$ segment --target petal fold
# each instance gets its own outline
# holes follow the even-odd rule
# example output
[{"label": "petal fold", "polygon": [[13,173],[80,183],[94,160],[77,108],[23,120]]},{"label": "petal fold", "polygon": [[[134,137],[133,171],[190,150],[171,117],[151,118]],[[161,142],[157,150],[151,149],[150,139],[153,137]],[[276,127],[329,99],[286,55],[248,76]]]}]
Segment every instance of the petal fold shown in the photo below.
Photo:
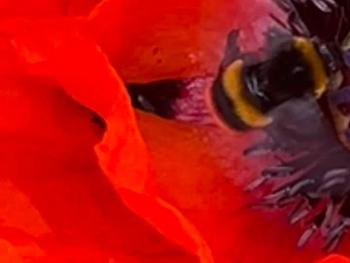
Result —
[{"label": "petal fold", "polygon": [[177,209],[157,197],[152,178],[153,169],[149,157],[147,148],[138,130],[135,117],[129,101],[127,93],[121,81],[109,63],[107,58],[99,48],[93,42],[78,34],[59,37],[46,31],[40,32],[41,37],[33,40],[24,35],[18,34],[12,41],[26,70],[32,74],[52,78],[64,88],[65,92],[77,101],[100,115],[106,123],[106,131],[101,142],[95,148],[100,165],[111,184],[131,210],[146,220],[170,240],[182,246],[191,253],[198,256],[202,262],[212,262],[210,251],[203,240]]}]

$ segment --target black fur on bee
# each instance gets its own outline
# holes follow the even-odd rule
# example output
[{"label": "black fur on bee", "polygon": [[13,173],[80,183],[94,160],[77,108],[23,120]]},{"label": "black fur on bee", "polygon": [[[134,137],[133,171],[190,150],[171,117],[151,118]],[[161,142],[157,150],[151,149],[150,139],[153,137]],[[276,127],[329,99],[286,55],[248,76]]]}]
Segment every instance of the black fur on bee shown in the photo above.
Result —
[{"label": "black fur on bee", "polygon": [[[341,76],[347,65],[343,59],[344,51],[343,43],[348,40],[350,28],[350,0],[275,0],[288,15],[287,23],[276,21],[283,27],[279,29],[272,29],[267,33],[265,55],[262,59],[252,54],[242,54],[237,44],[238,31],[232,31],[228,38],[227,49],[216,81],[212,89],[212,103],[217,114],[226,125],[237,131],[244,132],[251,129],[258,129],[266,134],[266,140],[245,150],[242,154],[248,158],[258,158],[262,154],[275,156],[276,164],[262,170],[260,175],[246,187],[247,191],[254,193],[263,192],[253,206],[273,208],[293,207],[288,217],[291,224],[300,223],[305,228],[297,243],[298,247],[304,247],[317,232],[323,236],[325,251],[333,251],[350,227],[350,150],[340,141],[330,103],[333,97],[339,97],[338,89],[342,82]],[[264,185],[276,185],[272,190],[269,186],[264,191]]]},{"label": "black fur on bee", "polygon": [[219,72],[218,77],[212,90],[213,104],[218,113],[227,124],[235,129],[261,128],[272,121],[269,115],[270,111],[277,106],[293,98],[301,97],[306,94],[312,94],[318,98],[325,92],[332,75],[337,73],[344,64],[340,49],[327,44],[316,42],[310,39],[302,37],[296,37],[289,33],[272,28],[267,35],[265,55],[264,59],[259,59],[252,54],[241,54],[236,43],[238,31],[231,32],[227,47],[226,55]]}]

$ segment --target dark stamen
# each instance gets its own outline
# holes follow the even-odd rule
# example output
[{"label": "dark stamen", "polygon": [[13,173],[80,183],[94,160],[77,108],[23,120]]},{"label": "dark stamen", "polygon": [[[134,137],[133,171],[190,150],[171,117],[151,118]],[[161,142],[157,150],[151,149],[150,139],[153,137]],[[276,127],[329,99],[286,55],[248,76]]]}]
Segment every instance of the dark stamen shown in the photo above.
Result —
[{"label": "dark stamen", "polygon": [[184,82],[183,80],[172,80],[168,79],[142,84],[137,84],[133,83],[127,84],[127,88],[133,104],[133,106],[139,109],[159,115],[159,116],[168,118],[173,116],[172,102],[180,96]]},{"label": "dark stamen", "polygon": [[[274,118],[274,122],[264,129],[268,137],[269,145],[275,145],[268,154],[278,155],[281,151],[289,154],[291,160],[286,160],[279,164],[268,167],[262,171],[260,176],[248,186],[247,190],[253,191],[258,188],[274,182],[275,188],[266,193],[257,203],[262,207],[279,208],[286,204],[295,203],[294,209],[289,215],[289,222],[293,224],[304,221],[308,222],[305,230],[297,243],[298,247],[303,247],[317,231],[322,231],[324,238],[324,246],[327,251],[335,248],[350,225],[350,175],[349,152],[338,140],[332,128],[331,124],[320,111],[316,102],[313,102],[311,97],[286,102],[270,113]],[[283,179],[282,183],[276,180]],[[280,146],[277,152],[276,146]]]},{"label": "dark stamen", "polygon": [[350,2],[346,0],[275,0],[279,7],[288,15],[287,23],[291,29],[291,33],[308,37],[312,37],[316,36],[324,41],[342,43],[346,36],[350,30],[350,22],[346,15],[350,13]]}]

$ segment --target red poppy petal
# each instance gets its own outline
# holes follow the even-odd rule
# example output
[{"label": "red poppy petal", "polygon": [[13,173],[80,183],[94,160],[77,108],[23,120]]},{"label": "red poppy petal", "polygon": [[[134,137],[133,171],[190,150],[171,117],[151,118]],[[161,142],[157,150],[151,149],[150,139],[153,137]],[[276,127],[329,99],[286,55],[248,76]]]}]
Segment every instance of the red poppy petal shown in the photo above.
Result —
[{"label": "red poppy petal", "polygon": [[67,10],[66,8],[67,15],[87,15],[94,9],[96,5],[98,5],[101,0],[71,0],[67,1]]},{"label": "red poppy petal", "polygon": [[50,16],[63,14],[65,10],[65,5],[64,1],[60,0],[30,0],[26,1],[22,0],[2,0],[0,3],[0,17],[21,16],[35,17]]},{"label": "red poppy petal", "polygon": [[190,74],[194,71],[198,72],[198,68],[201,63],[195,61],[197,55],[197,45],[194,37],[200,17],[198,7],[202,5],[199,0],[191,1],[155,1],[147,2],[138,0],[126,1],[106,0],[103,4],[98,6],[91,15],[92,25],[92,29],[99,40],[99,43],[108,55],[112,63],[123,77],[131,81],[135,80],[139,81],[148,80],[154,78],[179,77]]},{"label": "red poppy petal", "polygon": [[147,150],[137,128],[134,115],[125,90],[121,82],[104,55],[94,44],[80,37],[70,36],[53,48],[47,48],[52,43],[57,43],[48,32],[42,31],[39,43],[27,38],[25,34],[19,36],[13,41],[23,59],[29,66],[30,71],[52,77],[64,86],[66,92],[78,101],[98,113],[106,120],[107,130],[102,141],[96,148],[97,154],[102,168],[112,184],[120,194],[124,201],[133,211],[142,216],[170,239],[182,245],[189,251],[199,256],[202,262],[211,262],[210,252],[196,231],[184,217],[174,208],[154,195],[149,158]]},{"label": "red poppy petal", "polygon": [[[58,53],[56,63],[58,76],[55,77],[60,80],[74,98],[78,98],[81,102],[93,108],[105,118],[107,125],[107,131],[101,144],[97,147],[97,151],[101,165],[109,179],[113,182],[126,202],[133,211],[143,216],[158,229],[173,240],[178,242],[194,253],[198,253],[204,262],[210,262],[210,253],[206,251],[205,244],[186,221],[175,209],[160,200],[141,195],[145,193],[149,195],[154,193],[148,154],[137,129],[133,113],[129,104],[126,91],[116,87],[122,87],[121,83],[103,55],[91,46],[84,50],[80,44],[74,49],[70,41],[68,49],[61,50],[66,54],[73,54],[77,65],[70,59],[70,66],[81,69],[82,75],[63,70],[66,66],[66,61],[61,60],[63,53]],[[96,86],[104,84],[98,91],[98,101],[96,97]],[[95,77],[86,79],[87,74]],[[84,90],[75,88],[84,86]],[[124,119],[129,120],[126,124]],[[132,191],[123,190],[125,188]],[[128,176],[124,176],[127,172]]]},{"label": "red poppy petal", "polygon": [[66,15],[87,15],[97,5],[100,0],[2,0],[0,3],[0,18],[9,17],[37,17],[48,17]]},{"label": "red poppy petal", "polygon": [[318,262],[319,263],[349,263],[350,261],[350,259],[339,255],[332,255]]},{"label": "red poppy petal", "polygon": [[[91,121],[91,112],[77,104],[55,87],[49,86],[45,82],[26,79],[25,82],[15,83],[1,79],[1,131],[3,139],[1,143],[1,167],[3,174],[0,186],[1,192],[0,204],[1,218],[0,237],[5,239],[20,247],[35,245],[44,251],[44,256],[62,262],[96,262],[125,255],[130,257],[130,262],[140,262],[146,253],[151,257],[162,258],[164,253],[172,253],[186,262],[193,262],[194,259],[172,244],[168,242],[141,220],[127,210],[99,169],[92,146],[98,141],[102,130]],[[21,256],[26,255],[27,251],[18,251]],[[97,260],[87,261],[83,258],[92,258]]]},{"label": "red poppy petal", "polygon": [[[130,81],[148,81],[154,79],[187,77],[205,73],[216,73],[221,58],[228,33],[235,28],[247,29],[261,32],[267,25],[266,20],[270,18],[269,14],[274,10],[270,1],[258,1],[250,2],[251,10],[246,8],[246,1],[232,0],[209,0],[201,1],[197,0],[183,1],[175,0],[167,1],[155,0],[151,1],[133,0],[103,0],[90,15],[92,29],[99,42],[122,77]],[[258,34],[248,37],[243,33],[242,38],[244,42],[250,41],[255,43],[257,39],[261,39]]]},{"label": "red poppy petal", "polygon": [[[3,175],[0,184],[0,209],[1,213],[0,230],[0,237],[13,243],[20,256],[25,255],[17,249],[18,242],[37,245],[43,252],[43,262],[106,262],[113,259],[124,263],[149,262],[197,262],[197,259],[163,237],[146,223],[127,209],[101,170],[93,147],[101,140],[103,129],[95,113],[73,100],[63,92],[60,84],[65,86],[65,90],[79,100],[86,103],[107,119],[108,126],[118,137],[106,136],[106,140],[114,147],[113,158],[125,154],[127,162],[117,162],[118,166],[117,176],[114,185],[127,184],[122,178],[135,178],[139,172],[147,176],[147,159],[138,161],[133,170],[125,166],[135,154],[145,154],[145,148],[132,120],[132,112],[121,83],[103,55],[94,44],[81,38],[67,29],[60,29],[51,21],[47,21],[45,29],[41,27],[41,22],[33,23],[16,21],[13,27],[7,26],[6,34],[1,35],[13,37],[10,42],[15,46],[21,63],[14,63],[15,57],[7,61],[14,64],[6,71],[0,73],[1,90],[0,95],[0,105],[1,159],[0,165]],[[4,54],[11,54],[7,44],[1,44]],[[108,156],[104,158],[112,169],[108,174],[115,171]],[[142,186],[133,184],[133,179],[130,186],[143,192]],[[7,182],[16,187],[5,192]],[[188,233],[180,230],[185,236],[180,238],[192,240]],[[62,28],[69,25],[61,21]],[[19,71],[20,67],[31,74]],[[135,141],[130,140],[134,134]],[[72,23],[69,28],[75,28]]]},{"label": "red poppy petal", "polygon": [[1,262],[6,263],[20,263],[24,262],[21,257],[17,252],[15,248],[8,242],[6,240],[0,239],[0,258]]},{"label": "red poppy petal", "polygon": [[275,212],[251,209],[249,196],[241,190],[246,179],[257,173],[260,165],[266,165],[266,162],[252,166],[240,155],[245,144],[251,144],[247,137],[232,134],[222,130],[211,127],[197,127],[164,120],[147,114],[140,114],[138,116],[140,130],[150,150],[155,168],[155,181],[161,197],[179,209],[199,231],[212,250],[215,262],[232,262],[249,263],[258,262],[263,258],[264,262],[275,263],[285,262],[283,263],[312,262],[323,256],[317,244],[298,250],[296,244],[302,232],[298,225],[290,226],[285,214],[289,211]]}]

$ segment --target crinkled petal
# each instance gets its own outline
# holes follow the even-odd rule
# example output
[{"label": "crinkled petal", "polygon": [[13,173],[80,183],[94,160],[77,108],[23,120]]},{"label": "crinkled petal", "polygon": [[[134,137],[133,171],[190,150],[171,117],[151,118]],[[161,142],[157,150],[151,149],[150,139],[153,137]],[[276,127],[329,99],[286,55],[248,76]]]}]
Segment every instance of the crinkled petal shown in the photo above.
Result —
[{"label": "crinkled petal", "polygon": [[[72,34],[74,25],[58,20],[57,24],[49,21],[36,23],[15,21],[12,28],[10,20],[0,26],[2,35],[0,51],[9,62],[7,71],[0,71],[0,130],[1,136],[0,165],[2,172],[0,183],[0,239],[5,240],[2,246],[12,253],[8,257],[41,262],[121,262],[125,263],[152,262],[198,262],[196,257],[185,252],[182,248],[166,239],[148,223],[138,217],[126,207],[116,191],[124,184],[129,184],[131,189],[141,195],[144,190],[141,184],[134,185],[136,175],[147,176],[149,167],[145,148],[132,119],[132,112],[121,82],[109,65],[106,58],[93,43],[83,39],[76,34]],[[94,150],[95,145],[103,139],[106,148],[112,147],[114,157],[100,157],[101,166]],[[104,137],[104,122],[97,114],[106,118],[107,125],[116,137],[109,135]],[[114,168],[110,158],[126,157]],[[185,230],[180,229],[183,238],[193,240]],[[1,61],[0,66],[6,68],[5,62]],[[177,238],[171,238],[185,247]],[[136,160],[134,154],[144,159]],[[125,183],[122,178],[132,178]],[[167,208],[165,214],[173,214]],[[134,162],[130,169],[125,166]]]},{"label": "crinkled petal", "polygon": [[[151,166],[147,149],[139,133],[133,112],[126,92],[120,80],[113,69],[109,64],[107,58],[95,44],[76,34],[70,35],[64,35],[63,39],[57,39],[57,31],[53,34],[47,30],[39,31],[41,36],[34,40],[27,37],[33,35],[28,33],[27,27],[24,34],[17,34],[13,42],[26,69],[33,74],[47,77],[56,80],[72,98],[89,108],[101,116],[106,123],[107,129],[101,143],[96,146],[96,150],[100,165],[108,179],[131,210],[141,216],[168,238],[182,246],[188,251],[199,256],[201,262],[212,262],[211,254],[206,244],[195,229],[179,211],[156,196],[154,186]],[[31,29],[38,32],[37,26]]]},{"label": "crinkled petal", "polygon": [[[246,135],[236,134],[213,127],[199,127],[166,120],[155,117],[149,114],[139,113],[138,118],[141,132],[150,150],[154,165],[156,186],[159,190],[159,196],[179,209],[199,231],[212,250],[215,262],[231,262],[248,263],[261,262],[278,263],[282,262],[286,263],[313,262],[323,256],[317,239],[302,249],[297,249],[297,242],[303,230],[297,225],[289,225],[287,218],[288,211],[281,210],[273,211],[252,208],[252,198],[242,190],[247,182],[246,178],[253,178],[263,166],[267,164],[268,160],[258,162],[254,161],[254,166],[241,155],[244,146],[251,145],[253,137],[249,139]],[[340,248],[342,252],[348,254],[348,243],[345,239]]]}]

